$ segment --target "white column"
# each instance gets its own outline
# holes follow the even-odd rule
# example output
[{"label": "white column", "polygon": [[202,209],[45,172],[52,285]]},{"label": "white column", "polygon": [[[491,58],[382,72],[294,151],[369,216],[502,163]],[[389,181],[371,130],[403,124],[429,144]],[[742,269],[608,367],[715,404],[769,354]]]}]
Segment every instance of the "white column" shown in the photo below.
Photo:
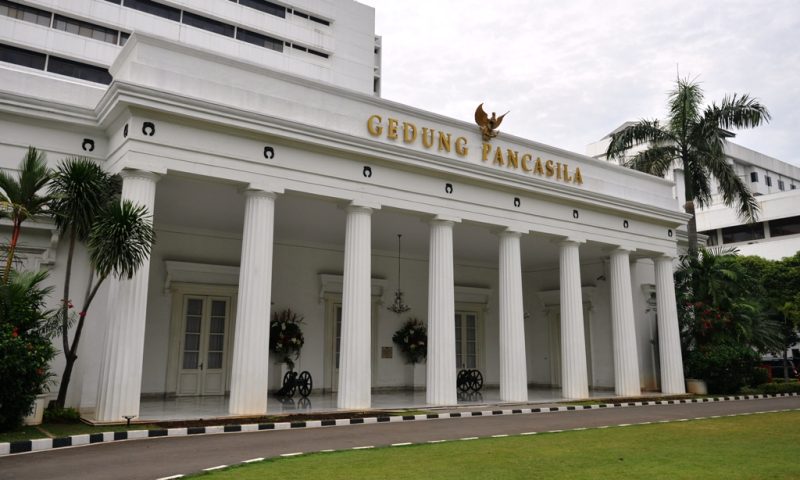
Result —
[{"label": "white column", "polygon": [[661,388],[663,394],[685,394],[685,386],[675,292],[673,273],[673,258],[666,256],[654,258],[655,270],[658,329],[661,376]]},{"label": "white column", "polygon": [[426,403],[433,405],[457,405],[456,376],[454,280],[453,267],[453,221],[434,219],[430,224],[429,267],[428,302],[428,343],[426,393]]},{"label": "white column", "polygon": [[[98,395],[95,416],[96,420],[101,422],[124,421],[123,416],[138,416],[140,403],[149,274],[149,257],[144,262],[132,278],[110,279],[107,312],[107,321],[98,386]],[[154,173],[137,170],[124,170],[120,174],[123,179],[122,198],[146,207],[152,216],[154,212],[154,205],[156,186],[159,176]]]},{"label": "white column", "polygon": [[619,396],[640,396],[641,392],[635,330],[635,325],[632,293],[629,250],[617,249],[610,254],[611,310],[615,381],[615,393]]},{"label": "white column", "polygon": [[586,360],[586,345],[584,333],[584,326],[579,253],[579,242],[568,240],[560,243],[560,287],[562,374],[562,394],[564,398],[573,399],[587,398],[589,394],[588,389],[588,378]]},{"label": "white column", "polygon": [[262,415],[267,412],[270,312],[272,283],[275,193],[258,190],[249,190],[244,193],[246,198],[244,225],[241,252],[239,282],[229,405],[229,414],[234,415]]},{"label": "white column", "polygon": [[366,207],[351,205],[347,210],[343,281],[340,357],[337,403],[338,408],[355,409],[371,408],[371,219],[372,209]]},{"label": "white column", "polygon": [[499,234],[499,339],[500,361],[500,393],[501,401],[512,402],[528,402],[525,342],[520,245],[521,233],[506,231]]}]

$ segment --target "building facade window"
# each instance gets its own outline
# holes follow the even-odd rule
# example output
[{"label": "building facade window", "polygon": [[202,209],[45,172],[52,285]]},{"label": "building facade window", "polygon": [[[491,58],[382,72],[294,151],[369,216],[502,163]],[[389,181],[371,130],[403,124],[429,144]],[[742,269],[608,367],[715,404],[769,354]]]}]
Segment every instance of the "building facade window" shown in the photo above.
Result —
[{"label": "building facade window", "polygon": [[99,67],[57,57],[50,56],[47,66],[47,71],[67,76],[104,84],[110,84],[112,80],[110,73],[106,69]]},{"label": "building facade window", "polygon": [[718,244],[717,230],[710,230],[709,231],[697,232],[708,237],[707,244],[709,246],[717,246]]},{"label": "building facade window", "polygon": [[116,30],[69,18],[60,15],[56,15],[53,24],[53,28],[78,35],[113,44],[117,44],[119,32]]},{"label": "building facade window", "polygon": [[46,55],[41,53],[31,51],[3,44],[0,44],[0,61],[37,69],[44,70],[46,62]]},{"label": "building facade window", "polygon": [[769,221],[770,235],[773,237],[800,234],[800,216],[795,216]]},{"label": "building facade window", "polygon": [[784,191],[785,189],[785,184],[783,180],[778,180],[778,186],[779,190]]},{"label": "building facade window", "polygon": [[283,51],[283,41],[264,35],[253,32],[240,28],[238,28],[236,35],[237,39],[251,44],[281,52]]},{"label": "building facade window", "polygon": [[763,225],[761,222],[753,225],[740,225],[724,228],[722,230],[722,238],[723,244],[736,243],[762,239],[765,238]]},{"label": "building facade window", "polygon": [[125,0],[122,4],[123,6],[161,17],[171,20],[180,22],[181,17],[181,10],[176,8],[165,5],[149,0]]},{"label": "building facade window", "polygon": [[210,19],[184,10],[183,15],[183,23],[192,26],[218,34],[230,37],[234,37],[234,27],[219,21]]},{"label": "building facade window", "polygon": [[284,19],[286,15],[286,8],[280,5],[264,0],[239,0],[238,4],[272,15],[277,16]]},{"label": "building facade window", "polygon": [[4,0],[0,0],[0,15],[6,16],[20,20],[33,23],[44,26],[49,27],[51,20],[51,13],[46,11]]},{"label": "building facade window", "polygon": [[765,184],[769,187],[773,186],[772,185],[771,177],[765,175]]},{"label": "building facade window", "polygon": [[756,172],[752,172],[751,171],[750,176],[751,183],[757,183],[758,181],[758,173]]}]

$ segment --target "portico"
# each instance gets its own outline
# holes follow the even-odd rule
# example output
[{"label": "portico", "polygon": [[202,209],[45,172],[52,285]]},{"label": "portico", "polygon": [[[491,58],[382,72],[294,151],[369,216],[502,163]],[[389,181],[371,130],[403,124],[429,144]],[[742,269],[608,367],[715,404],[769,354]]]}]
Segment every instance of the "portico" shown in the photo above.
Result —
[{"label": "portico", "polygon": [[[151,207],[157,239],[148,267],[111,287],[95,358],[88,355],[80,366],[83,383],[71,401],[99,421],[118,421],[127,416],[140,416],[140,398],[228,396],[228,415],[261,415],[267,412],[269,391],[279,387],[281,372],[267,352],[270,314],[289,308],[303,316],[305,343],[297,367],[312,373],[317,391],[335,392],[337,409],[373,408],[373,392],[424,388],[424,405],[443,406],[457,404],[456,375],[460,368],[478,368],[501,402],[528,402],[531,387],[559,388],[561,399],[588,398],[591,390],[608,389],[625,396],[641,395],[642,389],[681,393],[683,384],[671,264],[677,253],[676,228],[686,221],[672,199],[673,183],[505,133],[485,144],[476,125],[366,95],[234,61],[157,38],[133,35],[111,68],[114,81],[90,115],[95,148],[90,154],[123,178],[123,196]],[[390,337],[410,317],[420,318],[428,327],[427,363],[417,368],[406,366]],[[400,316],[386,309],[396,288],[402,288],[412,311]],[[397,277],[396,235],[403,234],[402,281]],[[650,306],[643,285],[656,292],[658,317]],[[427,142],[425,131],[438,133],[434,143]]]}]

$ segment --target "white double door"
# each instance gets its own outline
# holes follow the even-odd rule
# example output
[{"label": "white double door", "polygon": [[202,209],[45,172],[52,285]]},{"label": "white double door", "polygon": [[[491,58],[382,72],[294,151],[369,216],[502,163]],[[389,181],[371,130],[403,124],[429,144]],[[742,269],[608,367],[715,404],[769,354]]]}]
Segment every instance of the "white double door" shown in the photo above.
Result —
[{"label": "white double door", "polygon": [[177,395],[224,395],[225,391],[228,367],[227,353],[226,348],[229,342],[231,299],[225,296],[184,295],[181,322],[181,333]]}]

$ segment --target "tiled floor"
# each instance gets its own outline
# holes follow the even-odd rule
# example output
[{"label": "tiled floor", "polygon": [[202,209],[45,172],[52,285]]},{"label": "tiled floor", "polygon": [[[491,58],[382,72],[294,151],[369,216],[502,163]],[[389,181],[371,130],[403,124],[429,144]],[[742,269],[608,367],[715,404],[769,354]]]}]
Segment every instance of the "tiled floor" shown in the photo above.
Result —
[{"label": "tiled floor", "polygon": [[[217,396],[213,397],[181,397],[166,399],[141,399],[140,416],[137,420],[163,420],[206,419],[228,416],[228,397]],[[297,395],[292,399],[281,401],[273,395],[269,396],[267,409],[270,414],[324,412],[336,411],[336,393],[312,393],[306,400]],[[393,409],[426,408],[424,391],[393,391],[372,394],[372,409]],[[459,407],[500,404],[499,389],[485,389],[480,393],[459,397]],[[532,388],[529,391],[528,403],[553,403],[561,400],[561,389]],[[614,393],[607,390],[591,391],[591,397],[611,397]]]}]

